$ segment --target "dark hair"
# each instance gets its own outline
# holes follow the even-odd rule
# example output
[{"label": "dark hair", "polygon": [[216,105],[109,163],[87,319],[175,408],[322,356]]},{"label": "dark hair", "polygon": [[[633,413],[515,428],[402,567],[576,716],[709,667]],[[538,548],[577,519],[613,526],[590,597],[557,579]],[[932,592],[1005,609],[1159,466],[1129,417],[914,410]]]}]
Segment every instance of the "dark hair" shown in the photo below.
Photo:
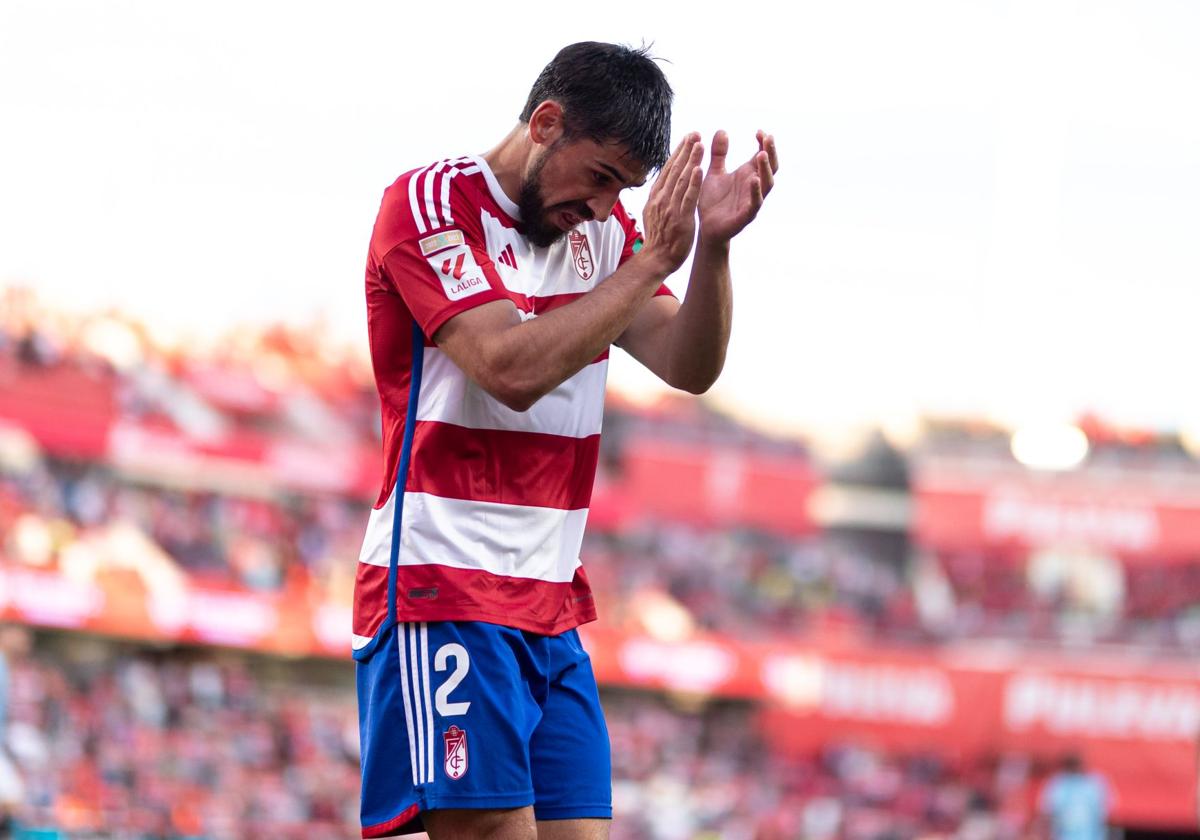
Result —
[{"label": "dark hair", "polygon": [[535,82],[519,119],[527,124],[535,109],[544,101],[553,99],[563,107],[566,138],[585,136],[597,142],[620,142],[634,158],[649,169],[659,169],[669,157],[670,116],[673,93],[664,75],[646,47],[634,49],[625,46],[596,42],[580,42],[563,48],[542,71]]}]

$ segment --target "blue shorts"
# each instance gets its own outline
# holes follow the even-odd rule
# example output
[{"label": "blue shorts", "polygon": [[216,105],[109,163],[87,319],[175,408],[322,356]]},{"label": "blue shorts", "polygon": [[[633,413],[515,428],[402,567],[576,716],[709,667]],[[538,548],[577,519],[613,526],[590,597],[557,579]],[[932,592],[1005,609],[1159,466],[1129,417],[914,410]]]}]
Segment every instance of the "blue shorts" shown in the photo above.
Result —
[{"label": "blue shorts", "polygon": [[400,623],[382,631],[370,654],[356,664],[362,759],[361,821],[363,838],[383,837],[422,831],[421,812],[439,809],[505,809],[533,805],[536,819],[611,818],[611,757],[609,740],[590,660],[575,629],[555,637],[479,622]]}]

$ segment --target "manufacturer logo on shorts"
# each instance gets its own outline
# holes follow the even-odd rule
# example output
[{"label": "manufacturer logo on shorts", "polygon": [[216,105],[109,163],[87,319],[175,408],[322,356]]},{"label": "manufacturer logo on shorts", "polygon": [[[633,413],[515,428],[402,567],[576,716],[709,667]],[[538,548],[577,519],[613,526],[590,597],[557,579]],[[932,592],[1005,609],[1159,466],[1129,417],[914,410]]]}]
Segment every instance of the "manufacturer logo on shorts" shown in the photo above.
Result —
[{"label": "manufacturer logo on shorts", "polygon": [[444,768],[448,777],[453,780],[459,779],[467,772],[468,766],[467,733],[453,724],[443,735],[445,743],[445,755]]},{"label": "manufacturer logo on shorts", "polygon": [[572,253],[574,267],[581,278],[586,281],[592,277],[595,267],[587,235],[575,229],[568,232],[568,239]]}]

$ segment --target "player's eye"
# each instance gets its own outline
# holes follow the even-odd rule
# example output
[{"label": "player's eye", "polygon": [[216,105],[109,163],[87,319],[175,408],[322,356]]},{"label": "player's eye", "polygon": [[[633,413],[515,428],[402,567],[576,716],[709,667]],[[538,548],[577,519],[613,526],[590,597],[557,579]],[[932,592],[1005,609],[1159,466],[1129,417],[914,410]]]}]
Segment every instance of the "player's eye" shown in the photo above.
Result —
[{"label": "player's eye", "polygon": [[600,186],[606,186],[611,180],[610,176],[600,171],[593,171],[593,177],[596,184]]}]

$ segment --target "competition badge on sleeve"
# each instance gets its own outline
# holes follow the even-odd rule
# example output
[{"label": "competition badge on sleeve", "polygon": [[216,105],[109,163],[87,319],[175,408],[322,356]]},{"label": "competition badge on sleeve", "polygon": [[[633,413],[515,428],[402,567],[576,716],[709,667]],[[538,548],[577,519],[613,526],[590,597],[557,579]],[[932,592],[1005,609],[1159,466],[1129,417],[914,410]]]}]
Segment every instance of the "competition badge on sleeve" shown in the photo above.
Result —
[{"label": "competition badge on sleeve", "polygon": [[466,732],[453,724],[443,735],[445,744],[445,755],[444,768],[448,777],[453,780],[460,779],[468,770],[468,758]]},{"label": "competition badge on sleeve", "polygon": [[445,294],[453,302],[486,290],[490,287],[482,270],[476,262],[471,249],[467,244],[461,244],[450,250],[443,250],[425,258],[441,280]]},{"label": "competition badge on sleeve", "polygon": [[572,230],[567,234],[572,253],[574,267],[581,278],[586,281],[592,277],[595,267],[587,235],[577,230]]}]

